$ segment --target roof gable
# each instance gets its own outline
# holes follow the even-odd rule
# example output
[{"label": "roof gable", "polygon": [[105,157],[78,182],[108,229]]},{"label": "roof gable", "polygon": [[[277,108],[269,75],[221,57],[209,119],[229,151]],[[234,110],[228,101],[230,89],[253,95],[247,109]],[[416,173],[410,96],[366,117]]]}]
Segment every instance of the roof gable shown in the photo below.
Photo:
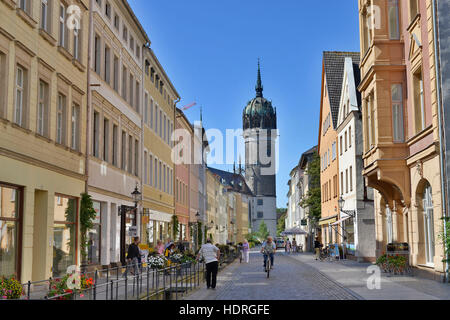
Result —
[{"label": "roof gable", "polygon": [[332,122],[333,124],[333,128],[336,129],[338,120],[339,107],[342,90],[342,82],[344,71],[344,65],[345,57],[350,57],[354,63],[359,63],[360,57],[360,52],[335,52],[325,51],[323,55],[324,72],[327,84],[326,89],[330,104]]}]

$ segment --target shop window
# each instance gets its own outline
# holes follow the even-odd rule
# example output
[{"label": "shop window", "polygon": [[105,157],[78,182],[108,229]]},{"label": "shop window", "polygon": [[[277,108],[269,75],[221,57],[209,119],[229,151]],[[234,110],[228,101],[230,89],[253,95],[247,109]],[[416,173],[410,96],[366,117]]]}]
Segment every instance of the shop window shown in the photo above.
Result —
[{"label": "shop window", "polygon": [[[77,217],[77,199],[64,196],[55,196],[54,215],[53,238],[53,257],[52,278],[63,276],[67,272],[67,268],[72,265],[76,265]],[[61,199],[62,205],[58,205],[58,197]]]},{"label": "shop window", "polygon": [[11,276],[15,275],[17,277],[19,272],[18,265],[19,258],[18,255],[19,243],[20,203],[22,196],[20,190],[12,187],[5,186],[0,184],[0,276]]}]

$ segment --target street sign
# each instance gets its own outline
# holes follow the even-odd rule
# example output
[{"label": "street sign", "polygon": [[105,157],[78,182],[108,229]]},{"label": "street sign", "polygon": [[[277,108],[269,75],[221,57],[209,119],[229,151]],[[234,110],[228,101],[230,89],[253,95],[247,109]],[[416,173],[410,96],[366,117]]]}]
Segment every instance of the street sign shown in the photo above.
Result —
[{"label": "street sign", "polygon": [[137,237],[137,226],[130,226],[129,229],[129,236],[132,237]]}]

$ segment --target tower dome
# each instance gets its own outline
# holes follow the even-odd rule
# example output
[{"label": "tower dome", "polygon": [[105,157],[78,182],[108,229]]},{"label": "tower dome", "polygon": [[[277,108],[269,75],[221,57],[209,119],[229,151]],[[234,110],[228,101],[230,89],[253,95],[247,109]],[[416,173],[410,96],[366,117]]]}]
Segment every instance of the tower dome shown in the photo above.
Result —
[{"label": "tower dome", "polygon": [[256,128],[265,129],[276,129],[276,112],[272,106],[272,102],[268,100],[263,97],[263,88],[261,79],[260,64],[258,60],[258,67],[257,84],[255,88],[256,92],[256,97],[250,101],[244,109],[243,116],[243,130]]}]

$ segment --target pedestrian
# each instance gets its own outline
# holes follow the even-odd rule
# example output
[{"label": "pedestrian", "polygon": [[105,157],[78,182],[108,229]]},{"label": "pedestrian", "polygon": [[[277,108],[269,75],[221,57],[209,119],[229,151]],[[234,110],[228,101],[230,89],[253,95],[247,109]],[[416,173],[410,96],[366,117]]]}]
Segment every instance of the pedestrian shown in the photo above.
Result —
[{"label": "pedestrian", "polygon": [[285,252],[289,254],[291,249],[291,243],[289,237],[286,241]]},{"label": "pedestrian", "polygon": [[128,260],[127,268],[128,270],[128,266],[131,265],[132,269],[130,270],[133,275],[138,274],[139,274],[139,265],[138,265],[140,257],[140,250],[138,246],[139,244],[139,237],[134,237],[134,242],[129,245],[127,255],[127,262]]},{"label": "pedestrian", "polygon": [[322,246],[322,244],[320,242],[318,237],[316,237],[314,242],[315,254],[315,260],[318,260],[320,256],[320,250]]},{"label": "pedestrian", "polygon": [[293,238],[292,245],[292,250],[294,253],[297,252],[297,243],[295,238]]},{"label": "pedestrian", "polygon": [[184,244],[180,241],[178,244],[177,249],[181,252],[179,253],[184,253],[185,249]]},{"label": "pedestrian", "polygon": [[163,255],[164,253],[164,249],[165,249],[163,244],[161,240],[157,240],[157,243],[156,250],[159,255]]},{"label": "pedestrian", "polygon": [[220,256],[220,251],[217,247],[213,245],[211,239],[208,238],[206,244],[202,245],[202,246],[198,254],[197,259],[198,261],[202,257],[206,264],[206,279],[207,289],[211,289],[215,290],[218,270],[218,263]]},{"label": "pedestrian", "polygon": [[245,239],[242,245],[242,250],[243,258],[244,262],[249,263],[249,244],[247,240]]}]

